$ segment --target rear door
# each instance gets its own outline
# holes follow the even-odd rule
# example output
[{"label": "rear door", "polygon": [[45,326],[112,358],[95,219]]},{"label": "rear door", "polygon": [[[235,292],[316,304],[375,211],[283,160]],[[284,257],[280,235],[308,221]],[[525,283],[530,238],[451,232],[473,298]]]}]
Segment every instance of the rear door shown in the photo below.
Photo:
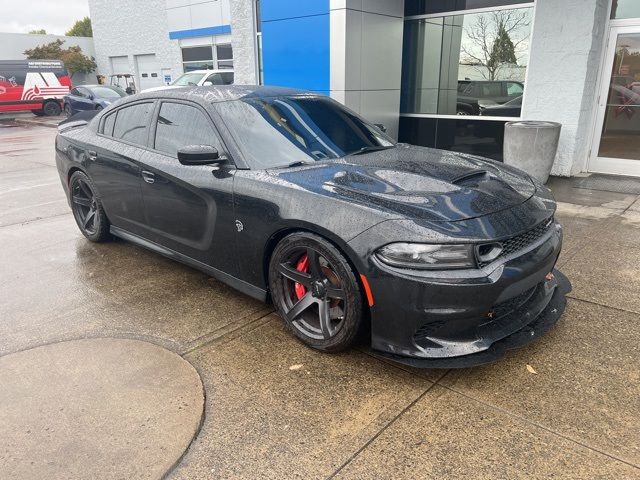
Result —
[{"label": "rear door", "polygon": [[155,104],[152,100],[126,105],[103,117],[99,126],[98,142],[96,142],[95,149],[86,152],[90,160],[88,164],[89,173],[96,187],[110,222],[115,226],[126,230],[132,233],[146,237],[148,233],[142,199],[140,159],[147,147],[150,125]]},{"label": "rear door", "polygon": [[235,167],[229,160],[219,165],[181,165],[177,158],[177,150],[188,145],[213,145],[223,158],[227,153],[208,112],[196,103],[177,101],[162,101],[158,106],[150,141],[151,149],[142,156],[142,188],[147,220],[155,242],[207,264],[229,272],[235,264],[232,255],[235,233],[235,225],[233,215],[233,182]]}]

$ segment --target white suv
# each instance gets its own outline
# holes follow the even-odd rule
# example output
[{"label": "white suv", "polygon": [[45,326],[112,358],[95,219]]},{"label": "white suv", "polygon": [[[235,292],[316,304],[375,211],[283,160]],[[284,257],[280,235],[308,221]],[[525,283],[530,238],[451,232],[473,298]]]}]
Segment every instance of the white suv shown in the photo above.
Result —
[{"label": "white suv", "polygon": [[222,70],[196,70],[185,73],[179,77],[169,85],[149,88],[142,91],[145,92],[189,86],[229,85],[234,83],[234,71],[229,69],[224,69]]}]

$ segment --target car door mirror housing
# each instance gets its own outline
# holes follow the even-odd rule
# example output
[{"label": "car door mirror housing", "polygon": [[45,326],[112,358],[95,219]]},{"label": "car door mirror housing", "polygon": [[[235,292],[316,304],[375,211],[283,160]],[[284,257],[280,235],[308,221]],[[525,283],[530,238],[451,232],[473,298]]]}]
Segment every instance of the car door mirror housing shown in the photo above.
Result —
[{"label": "car door mirror housing", "polygon": [[203,86],[211,86],[214,84],[210,81],[205,81],[203,84]]},{"label": "car door mirror housing", "polygon": [[214,147],[210,145],[188,145],[178,150],[177,154],[179,162],[184,165],[205,165],[209,164],[220,163],[224,161],[224,159],[220,157],[218,150]]}]

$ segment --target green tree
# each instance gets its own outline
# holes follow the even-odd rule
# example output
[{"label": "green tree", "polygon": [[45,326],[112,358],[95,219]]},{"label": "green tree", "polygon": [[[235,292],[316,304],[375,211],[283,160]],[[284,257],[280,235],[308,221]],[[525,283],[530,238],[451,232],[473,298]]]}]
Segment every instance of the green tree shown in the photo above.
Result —
[{"label": "green tree", "polygon": [[58,39],[53,42],[35,47],[24,51],[24,55],[29,59],[55,59],[63,61],[71,77],[76,73],[92,73],[97,67],[94,57],[89,57],[84,54],[79,46],[72,46],[68,48],[63,48],[64,40]]},{"label": "green tree", "polygon": [[510,36],[505,27],[504,22],[499,23],[496,37],[493,43],[487,63],[487,67],[490,71],[495,73],[501,64],[517,64],[517,61],[514,44]]},{"label": "green tree", "polygon": [[91,21],[89,17],[84,17],[83,19],[76,21],[72,27],[64,34],[67,36],[92,37],[92,28]]},{"label": "green tree", "polygon": [[36,29],[28,32],[30,34],[47,34],[46,30],[44,29]]}]

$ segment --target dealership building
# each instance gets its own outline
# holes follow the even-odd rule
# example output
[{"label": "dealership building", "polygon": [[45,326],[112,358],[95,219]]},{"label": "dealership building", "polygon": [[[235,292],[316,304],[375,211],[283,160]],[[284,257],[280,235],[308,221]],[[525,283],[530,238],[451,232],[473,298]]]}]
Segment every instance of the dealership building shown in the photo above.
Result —
[{"label": "dealership building", "polygon": [[501,159],[504,123],[516,119],[557,121],[563,126],[553,173],[566,176],[586,172],[640,175],[640,0],[136,0],[89,0],[98,70],[100,74],[132,73],[140,89],[165,84],[187,71],[198,69],[234,69],[236,83],[291,86],[316,91],[336,99],[375,123],[383,124],[389,134],[404,142],[487,156]]}]

